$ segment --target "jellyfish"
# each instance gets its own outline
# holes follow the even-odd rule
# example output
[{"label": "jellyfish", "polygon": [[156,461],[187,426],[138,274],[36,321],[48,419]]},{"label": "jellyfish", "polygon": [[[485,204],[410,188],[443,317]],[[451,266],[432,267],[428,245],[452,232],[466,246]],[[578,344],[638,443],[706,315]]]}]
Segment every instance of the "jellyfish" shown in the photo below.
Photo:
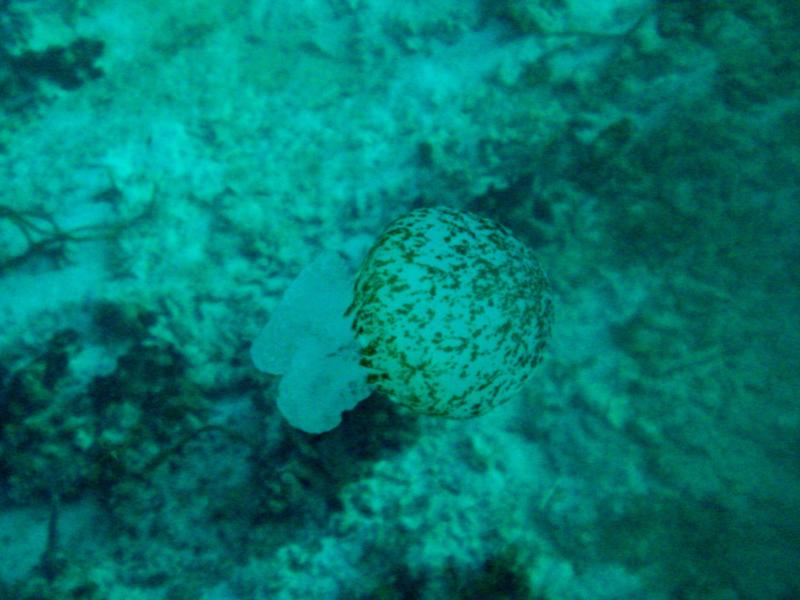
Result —
[{"label": "jellyfish", "polygon": [[419,414],[461,419],[479,416],[516,397],[542,359],[551,330],[553,307],[547,278],[533,251],[506,228],[482,216],[449,208],[436,207],[413,210],[392,221],[370,248],[357,270],[352,272],[346,260],[334,252],[325,252],[299,273],[253,345],[250,352],[257,369],[283,376],[278,389],[277,406],[290,425],[310,433],[321,433],[337,427],[343,413],[374,392]]}]

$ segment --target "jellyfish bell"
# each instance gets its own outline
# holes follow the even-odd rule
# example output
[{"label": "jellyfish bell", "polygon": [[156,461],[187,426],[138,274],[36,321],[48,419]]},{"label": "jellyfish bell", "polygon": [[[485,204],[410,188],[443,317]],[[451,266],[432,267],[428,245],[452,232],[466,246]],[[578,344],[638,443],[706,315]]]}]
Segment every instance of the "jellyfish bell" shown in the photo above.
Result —
[{"label": "jellyfish bell", "polygon": [[515,396],[541,360],[550,331],[553,311],[547,279],[532,251],[505,228],[484,217],[445,208],[414,210],[391,223],[373,246],[357,273],[353,303],[350,308],[362,358],[361,364],[370,370],[369,382],[390,399],[420,413],[455,418],[466,418],[481,415]]}]

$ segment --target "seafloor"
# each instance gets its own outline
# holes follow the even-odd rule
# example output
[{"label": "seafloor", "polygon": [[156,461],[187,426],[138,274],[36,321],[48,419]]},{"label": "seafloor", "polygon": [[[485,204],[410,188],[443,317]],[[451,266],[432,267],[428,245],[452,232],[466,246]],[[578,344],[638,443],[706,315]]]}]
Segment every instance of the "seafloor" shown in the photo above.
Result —
[{"label": "seafloor", "polygon": [[[159,0],[0,0],[0,598],[6,600],[210,600],[315,599],[440,600],[789,600],[800,598],[800,6],[796,0]],[[335,431],[317,437],[289,428],[274,406],[278,380],[253,368],[248,348],[296,273],[321,249],[357,258],[395,215],[430,205],[473,211],[502,222],[535,251],[551,278],[556,316],[547,356],[521,397],[480,418],[462,421],[417,416],[377,396],[358,406]]]}]

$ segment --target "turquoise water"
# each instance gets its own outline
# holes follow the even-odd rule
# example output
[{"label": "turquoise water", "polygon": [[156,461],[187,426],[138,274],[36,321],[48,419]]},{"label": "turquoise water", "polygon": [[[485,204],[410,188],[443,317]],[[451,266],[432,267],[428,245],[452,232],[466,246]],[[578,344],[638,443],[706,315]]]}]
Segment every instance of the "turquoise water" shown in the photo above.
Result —
[{"label": "turquoise water", "polygon": [[[800,6],[792,0],[709,2],[634,0],[254,1],[0,0],[0,600],[78,599],[283,599],[788,600],[800,597],[800,292],[800,87]],[[394,357],[408,379],[427,386],[430,340],[452,353],[465,346],[479,353],[451,364],[474,364],[467,381],[528,381],[516,396],[480,417],[464,420],[421,415],[392,401],[371,372],[371,395],[319,436],[291,427],[277,407],[283,379],[254,367],[249,347],[272,315],[288,315],[272,360],[286,359],[310,412],[329,399],[312,382],[337,381],[330,356],[311,347],[325,337],[325,288],[279,311],[279,302],[298,274],[321,253],[336,253],[354,273],[387,224],[412,210],[432,206],[473,213],[501,224],[534,253],[548,279],[555,317],[542,362],[530,371],[489,360],[486,327],[523,344],[537,329],[520,318],[468,328],[442,304],[430,307],[430,321],[413,324],[382,315],[380,341],[404,334],[410,355]],[[464,280],[478,307],[492,299],[536,297],[457,261],[459,276],[417,259],[411,247],[404,256],[428,285]],[[468,247],[451,251],[479,266],[487,256]],[[412,293],[415,315],[426,313],[426,287]],[[459,288],[449,291],[450,307],[471,306]]]}]

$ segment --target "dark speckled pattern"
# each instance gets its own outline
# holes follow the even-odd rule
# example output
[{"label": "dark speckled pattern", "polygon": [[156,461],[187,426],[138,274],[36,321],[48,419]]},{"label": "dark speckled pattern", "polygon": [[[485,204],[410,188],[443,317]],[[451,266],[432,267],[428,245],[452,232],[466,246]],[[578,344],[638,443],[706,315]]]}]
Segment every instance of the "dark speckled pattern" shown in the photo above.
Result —
[{"label": "dark speckled pattern", "polygon": [[355,285],[355,298],[347,313],[353,313],[353,323],[361,348],[361,364],[370,369],[369,382],[393,400],[423,414],[465,418],[481,415],[515,396],[541,359],[550,331],[553,312],[547,279],[531,250],[500,225],[480,216],[445,208],[427,208],[413,211],[393,221],[373,246],[359,269]]}]

